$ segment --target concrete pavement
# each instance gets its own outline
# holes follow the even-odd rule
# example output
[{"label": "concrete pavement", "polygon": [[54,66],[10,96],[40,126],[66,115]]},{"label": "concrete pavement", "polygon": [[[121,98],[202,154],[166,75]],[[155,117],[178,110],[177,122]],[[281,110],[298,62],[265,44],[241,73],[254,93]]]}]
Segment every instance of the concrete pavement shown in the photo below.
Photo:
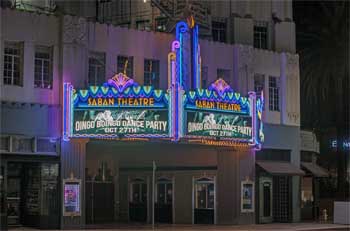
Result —
[{"label": "concrete pavement", "polygon": [[[230,230],[235,231],[245,231],[274,230],[297,231],[321,230],[325,231],[338,230],[350,230],[350,225],[342,225],[322,223],[274,223],[272,224],[265,224],[243,225],[169,225],[157,224],[154,230],[161,231],[169,230],[176,231],[183,231],[210,230],[226,231]],[[92,226],[88,226],[86,230],[94,231],[101,230],[105,231],[112,230],[121,230],[126,231],[133,230],[152,231],[152,225],[139,225],[117,224],[106,224],[104,225]],[[13,230],[33,230],[35,229],[23,228],[17,228]]]}]

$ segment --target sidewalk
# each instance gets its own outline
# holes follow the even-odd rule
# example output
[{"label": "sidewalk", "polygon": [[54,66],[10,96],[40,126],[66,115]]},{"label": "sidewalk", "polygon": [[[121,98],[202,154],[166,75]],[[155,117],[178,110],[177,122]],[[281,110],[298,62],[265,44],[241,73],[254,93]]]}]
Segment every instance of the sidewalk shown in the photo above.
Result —
[{"label": "sidewalk", "polygon": [[[343,225],[319,223],[274,223],[272,224],[265,224],[243,225],[164,225],[166,224],[156,225],[154,230],[161,231],[169,230],[176,231],[207,230],[219,230],[226,231],[230,230],[235,231],[276,230],[295,231],[321,230],[327,231],[336,230],[350,230],[350,225]],[[105,224],[107,225],[88,226],[86,230],[92,231],[97,230],[101,230],[105,231],[112,230],[121,230],[126,231],[133,230],[152,231],[152,225],[138,225],[116,224]],[[28,228],[17,228],[11,230],[35,230]],[[93,228],[97,226],[99,228]]]}]

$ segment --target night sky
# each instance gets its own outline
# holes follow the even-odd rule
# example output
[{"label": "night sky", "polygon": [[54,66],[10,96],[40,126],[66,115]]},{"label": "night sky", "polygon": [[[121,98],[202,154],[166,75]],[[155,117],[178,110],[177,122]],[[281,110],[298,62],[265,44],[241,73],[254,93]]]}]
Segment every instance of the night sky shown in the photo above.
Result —
[{"label": "night sky", "polygon": [[[349,183],[345,181],[347,172],[349,169],[349,150],[342,147],[343,140],[350,142],[349,127],[350,116],[349,113],[349,99],[350,95],[349,78],[349,36],[350,32],[349,19],[350,12],[349,5],[349,1],[293,1],[293,14],[296,27],[296,45],[300,60],[301,128],[314,131],[320,142],[320,152],[318,163],[325,168],[337,175],[337,185],[335,188],[330,184],[321,184],[321,194],[325,192],[329,194],[323,196],[331,197],[335,195],[343,198],[349,196]],[[335,140],[338,142],[337,148],[331,148],[331,142]]]},{"label": "night sky", "polygon": [[[337,119],[343,121],[338,126],[349,129],[349,46],[349,2],[345,1],[293,1],[293,12],[296,29],[297,52],[300,56],[301,102],[301,124],[302,128],[313,129],[317,130],[337,126]],[[342,78],[342,102],[339,101],[340,94],[335,82],[337,77]],[[339,66],[342,66],[345,70],[339,71]],[[328,76],[322,74],[328,71],[330,72]],[[313,69],[312,73],[309,69]],[[341,112],[338,108],[342,108]],[[340,118],[339,112],[342,114]]]}]

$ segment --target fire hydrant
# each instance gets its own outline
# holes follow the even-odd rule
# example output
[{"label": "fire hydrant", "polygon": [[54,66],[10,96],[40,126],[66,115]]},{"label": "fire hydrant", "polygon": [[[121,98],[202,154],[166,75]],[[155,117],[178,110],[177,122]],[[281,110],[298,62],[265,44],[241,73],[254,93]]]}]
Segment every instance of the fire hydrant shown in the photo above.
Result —
[{"label": "fire hydrant", "polygon": [[323,209],[323,214],[322,212],[323,215],[322,216],[324,221],[327,222],[328,218],[327,209]]}]

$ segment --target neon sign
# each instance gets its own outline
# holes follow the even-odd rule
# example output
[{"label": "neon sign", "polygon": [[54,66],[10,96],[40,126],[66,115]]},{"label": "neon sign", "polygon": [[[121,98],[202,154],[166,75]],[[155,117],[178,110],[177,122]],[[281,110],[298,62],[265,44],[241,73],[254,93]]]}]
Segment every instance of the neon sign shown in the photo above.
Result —
[{"label": "neon sign", "polygon": [[[350,140],[344,140],[339,142],[341,144],[340,147],[344,150],[350,150]],[[336,140],[332,140],[331,143],[331,148],[337,149],[336,148],[338,147],[338,141]]]},{"label": "neon sign", "polygon": [[168,94],[161,90],[154,89],[150,86],[140,86],[130,78],[121,73],[115,76],[102,86],[92,86],[87,89],[76,90],[71,87],[66,89],[67,95],[71,95],[71,101],[66,104],[71,104],[69,116],[72,124],[67,124],[65,134],[70,137],[114,137],[118,138],[123,137],[169,137],[168,112]]},{"label": "neon sign", "polygon": [[250,139],[252,135],[251,117],[243,117],[239,115],[233,115],[221,113],[191,112],[187,112],[187,125],[186,134],[191,137],[198,136],[202,137],[203,136],[223,138],[233,138]]},{"label": "neon sign", "polygon": [[187,91],[184,100],[185,121],[183,130],[186,138],[190,138],[222,140],[232,140],[236,139],[241,141],[252,142],[253,131],[252,130],[252,119],[250,111],[250,106],[249,99],[240,95],[239,93],[235,93],[229,85],[222,79],[218,79],[207,89],[197,89],[194,91]]},{"label": "neon sign", "polygon": [[168,138],[174,142],[184,141],[209,145],[244,147],[253,146],[259,149],[264,138],[262,118],[264,101],[263,95],[257,99],[255,92],[249,92],[247,97],[243,96],[236,92],[222,79],[217,79],[206,89],[201,89],[201,60],[198,36],[198,26],[194,23],[193,18],[187,22],[179,22],[176,27],[176,38],[171,45],[171,50],[168,56],[168,90],[155,89],[151,86],[140,86],[131,78],[121,73],[114,76],[101,86],[91,86],[86,89],[76,89],[69,83],[64,83],[63,108],[63,139],[82,137],[102,139],[127,140],[142,140],[150,138]]}]

